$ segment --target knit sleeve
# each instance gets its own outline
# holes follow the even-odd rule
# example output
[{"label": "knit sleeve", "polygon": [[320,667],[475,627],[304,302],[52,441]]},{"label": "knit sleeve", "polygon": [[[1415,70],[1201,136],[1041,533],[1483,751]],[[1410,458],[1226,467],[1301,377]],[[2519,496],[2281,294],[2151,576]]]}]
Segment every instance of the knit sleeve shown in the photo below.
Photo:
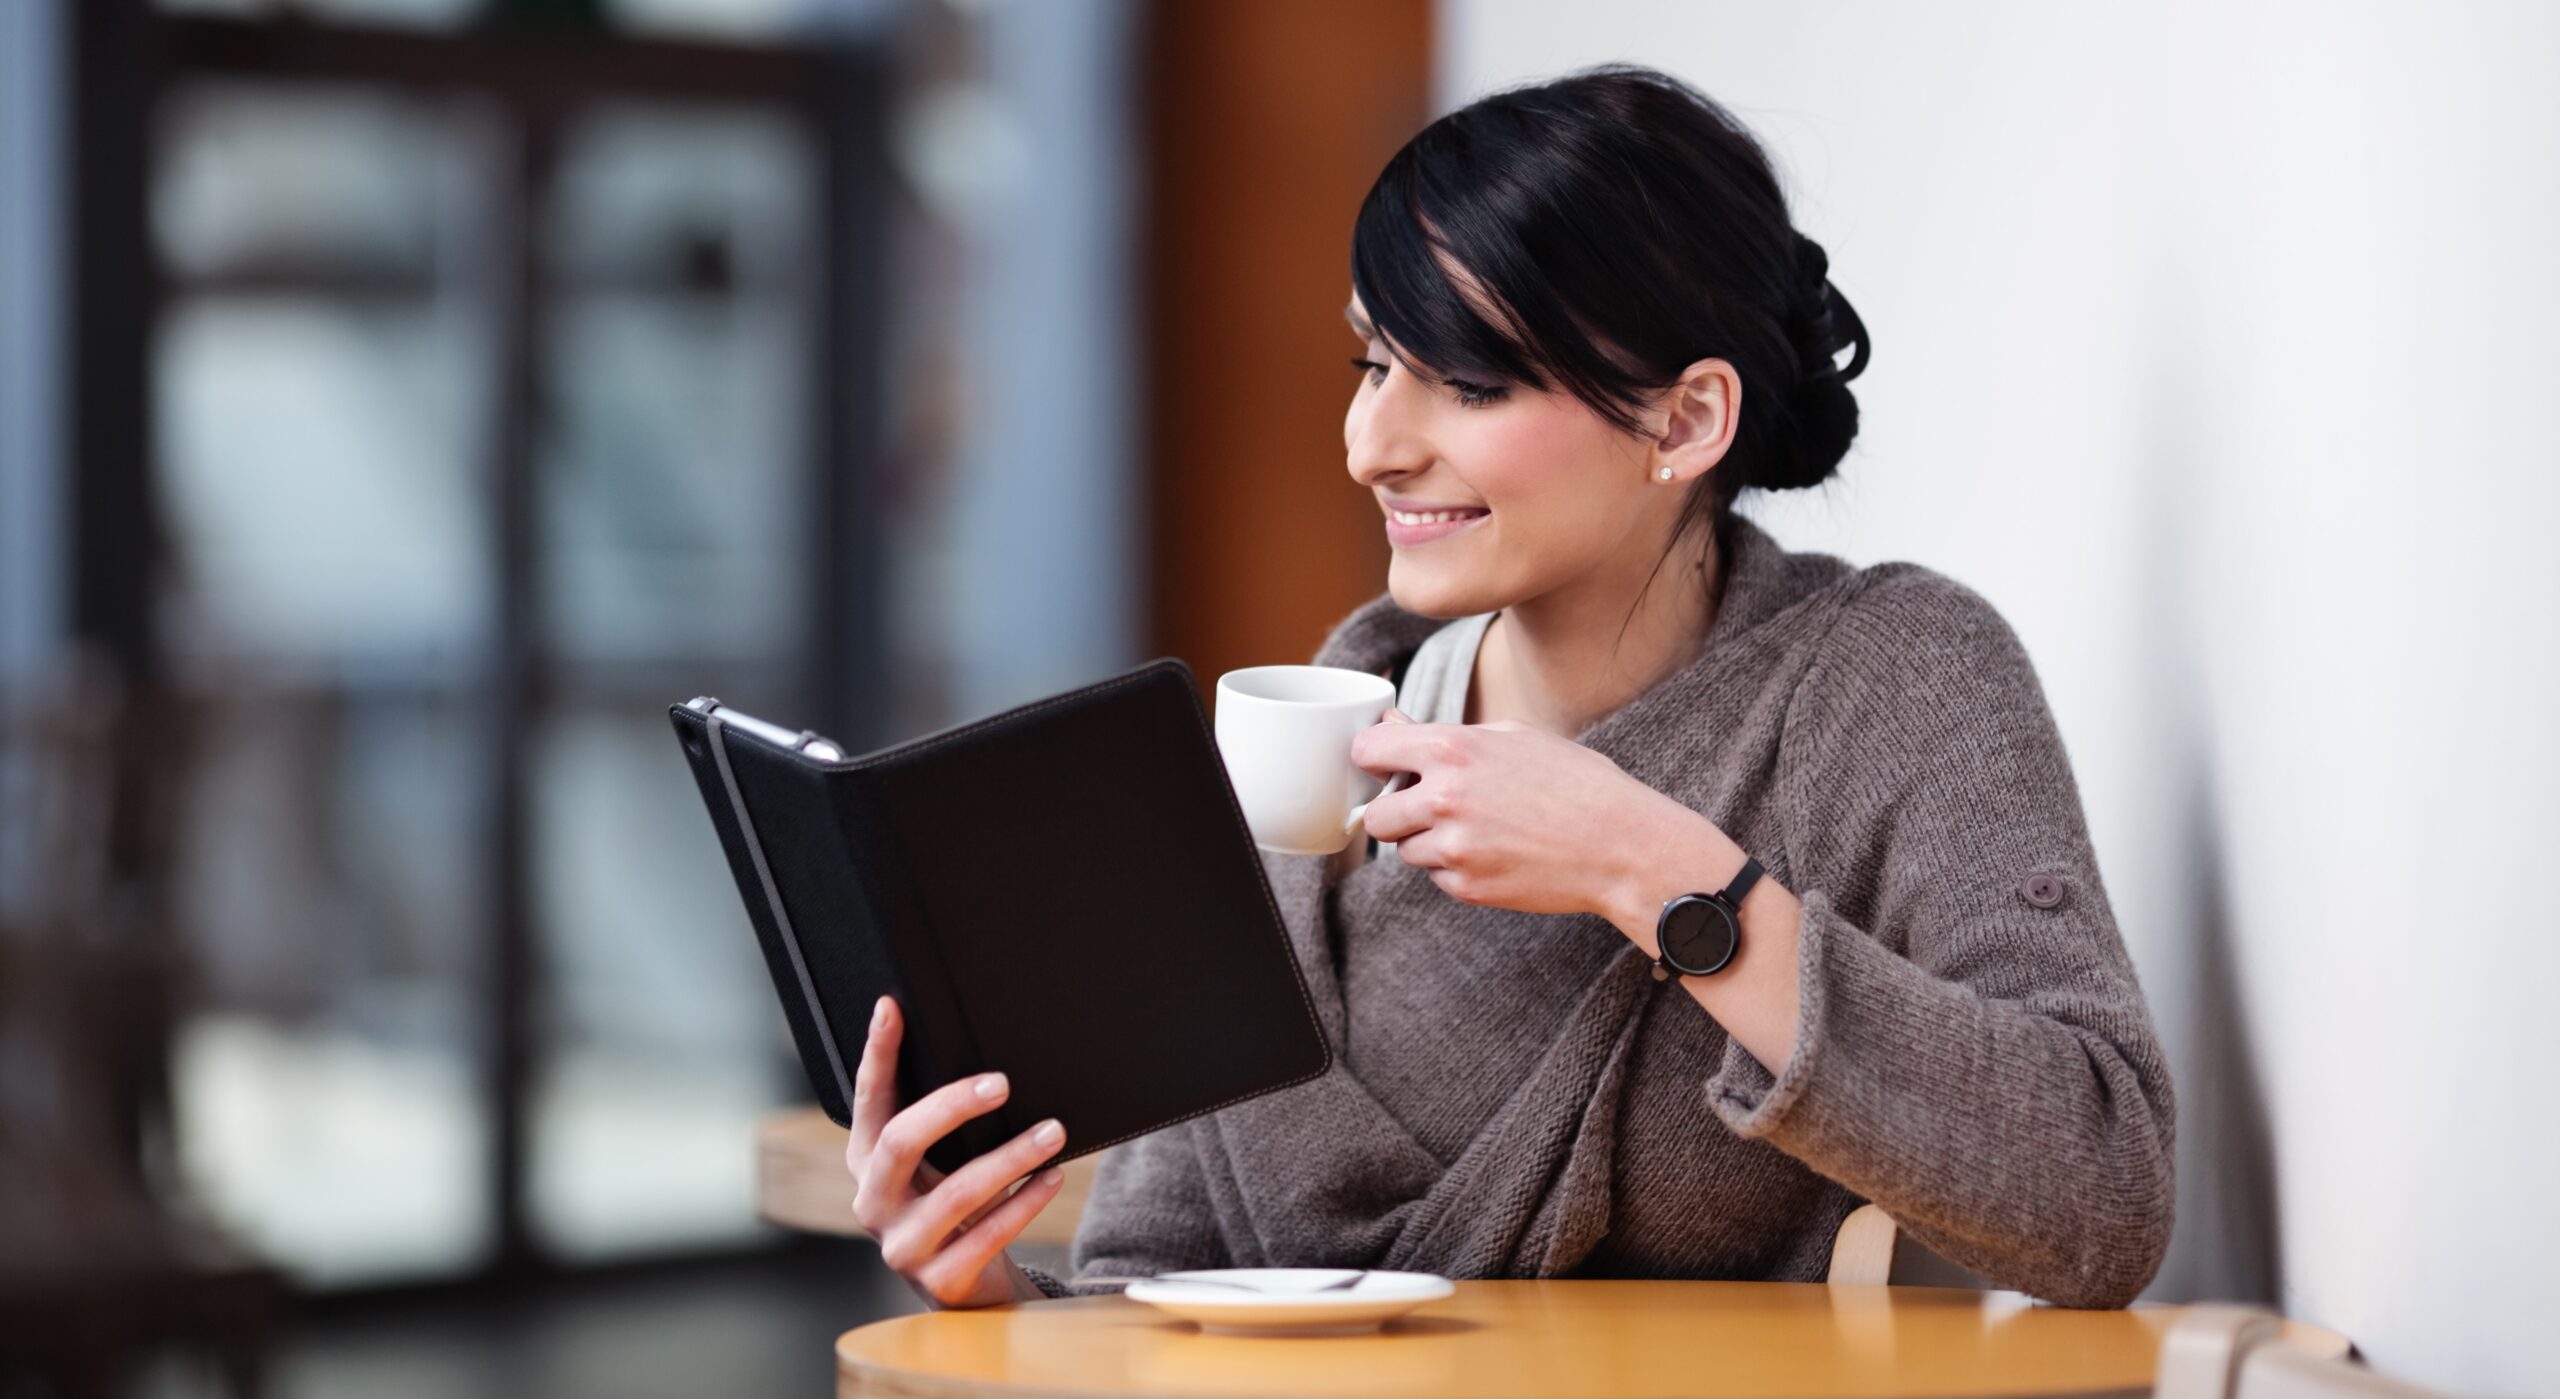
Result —
[{"label": "knit sleeve", "polygon": [[[1192,1141],[1190,1124],[1178,1124],[1105,1149],[1097,1160],[1093,1183],[1069,1255],[1076,1274],[1145,1276],[1172,1270],[1231,1266],[1231,1262],[1212,1209]],[[1060,1282],[1054,1296],[1075,1295],[1073,1278]]]},{"label": "knit sleeve", "polygon": [[2074,778],[2033,669],[2008,624],[1977,594],[1925,568],[1888,565],[1845,607],[1790,706],[1779,762],[1790,878],[1802,903],[1798,1035],[1778,1074],[1734,1043],[1706,1089],[1713,1108],[1738,1135],[1768,1141],[1880,1206],[1941,1256],[2000,1283],[2067,1306],[2119,1306],[2132,1300],[2157,1271],[2172,1225],[2173,1096],[2167,1066],[2096,869]]},{"label": "knit sleeve", "polygon": [[1073,1288],[1045,1270],[1035,1265],[1016,1262],[1016,1267],[1029,1278],[1045,1297],[1055,1299],[1077,1295]]}]

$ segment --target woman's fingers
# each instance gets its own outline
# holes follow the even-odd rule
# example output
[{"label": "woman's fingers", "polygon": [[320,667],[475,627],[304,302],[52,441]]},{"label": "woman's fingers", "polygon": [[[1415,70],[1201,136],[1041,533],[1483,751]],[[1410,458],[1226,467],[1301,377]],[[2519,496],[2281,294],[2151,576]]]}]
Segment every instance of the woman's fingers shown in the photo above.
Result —
[{"label": "woman's fingers", "polygon": [[1439,789],[1426,792],[1417,791],[1421,781],[1410,774],[1398,774],[1377,797],[1371,800],[1364,817],[1364,825],[1370,836],[1383,842],[1402,842],[1418,832],[1428,829],[1434,820],[1430,807]]},{"label": "woman's fingers", "polygon": [[896,1069],[902,1025],[895,1000],[883,995],[876,1003],[854,1081],[847,1166],[859,1177],[881,1130],[896,1110]]},{"label": "woman's fingers", "polygon": [[945,1177],[923,1161],[924,1152],[961,1123],[1003,1104],[1010,1086],[1002,1073],[981,1074],[947,1084],[901,1109],[896,1100],[896,1066],[903,1021],[893,997],[877,1001],[854,1082],[845,1161],[856,1182],[855,1215],[881,1245],[883,1262],[946,1304],[960,1304],[982,1289],[987,1266],[1056,1192],[1062,1178],[1053,1170],[1006,1195],[1007,1186],[1059,1151],[1064,1131],[1051,1119]]},{"label": "woman's fingers", "polygon": [[967,1298],[991,1263],[1059,1192],[1064,1178],[1061,1168],[1052,1167],[1031,1178],[950,1243],[915,1275],[917,1282],[938,1300],[951,1304]]},{"label": "woman's fingers", "polygon": [[1010,1086],[1002,1073],[984,1073],[960,1079],[934,1090],[892,1116],[880,1129],[860,1180],[859,1194],[901,1203],[916,1178],[925,1151],[962,1122],[997,1107],[1004,1101]]},{"label": "woman's fingers", "polygon": [[989,1210],[1008,1186],[1057,1153],[1064,1141],[1063,1127],[1051,1118],[993,1150],[975,1158],[912,1203],[882,1239],[882,1259],[898,1272],[927,1261],[949,1236],[971,1224],[982,1210]]},{"label": "woman's fingers", "polygon": [[1440,768],[1465,765],[1471,740],[1466,726],[1445,723],[1427,724],[1406,720],[1398,722],[1379,722],[1354,733],[1349,753],[1355,766],[1383,779],[1400,771],[1427,774]]}]

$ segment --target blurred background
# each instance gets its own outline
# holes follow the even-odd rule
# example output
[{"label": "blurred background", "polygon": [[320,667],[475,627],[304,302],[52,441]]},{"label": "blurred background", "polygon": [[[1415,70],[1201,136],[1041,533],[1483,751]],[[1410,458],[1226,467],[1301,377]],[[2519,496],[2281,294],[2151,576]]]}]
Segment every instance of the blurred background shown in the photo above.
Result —
[{"label": "blurred background", "polygon": [[1687,76],[1754,126],[1877,341],[1858,443],[1833,486],[1749,507],[1790,546],[1928,563],[1981,589],[2025,637],[2071,748],[2114,902],[2175,1058],[2182,1098],[2179,1233],[2155,1297],[2260,1299],[2345,1332],[2386,1369],[2467,1393],[2552,1392],[2560,1137],[2560,915],[2535,889],[2560,836],[2560,492],[2550,437],[2560,290],[2560,11],[2543,6],[1493,3],[1485,0],[0,0],[0,1349],[154,1394],[827,1392],[836,1332],[916,1304],[865,1243],[785,1235],[756,1216],[755,1124],[806,1097],[735,893],[666,726],[665,705],[703,692],[870,747],[1171,654],[1200,672],[1308,656],[1338,618],[1384,587],[1385,543],[1342,458],[1350,220],[1377,167],[1429,118],[1493,87],[1623,57]]}]

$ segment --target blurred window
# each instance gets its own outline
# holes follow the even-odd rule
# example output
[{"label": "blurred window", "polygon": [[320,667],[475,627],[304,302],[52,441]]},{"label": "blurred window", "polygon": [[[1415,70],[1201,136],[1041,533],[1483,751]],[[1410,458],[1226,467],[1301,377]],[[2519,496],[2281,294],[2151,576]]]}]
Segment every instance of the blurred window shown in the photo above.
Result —
[{"label": "blurred window", "polygon": [[160,491],[168,558],[159,633],[202,718],[182,807],[177,896],[202,982],[201,1004],[176,1036],[173,1097],[181,1164],[205,1201],[276,1260],[319,1284],[460,1271],[481,1264],[493,1243],[487,1164],[492,1106],[481,1069],[489,893],[477,701],[497,603],[486,508],[486,326],[450,245],[482,210],[458,114],[426,103],[345,89],[288,91],[212,83],[183,90],[163,107],[152,203],[159,254],[177,292],[160,319],[154,356]]},{"label": "blurred window", "polygon": [[674,758],[665,708],[687,681],[719,674],[732,701],[790,696],[808,611],[809,419],[811,155],[789,124],[753,115],[615,108],[581,119],[564,139],[544,228],[554,278],[543,354],[553,413],[537,471],[540,639],[558,699],[540,731],[531,766],[533,901],[544,967],[540,1063],[532,1089],[532,1222],[555,1254],[581,1258],[734,1237],[751,1228],[753,1121],[798,1084],[781,1073],[774,996],[688,770]]},{"label": "blurred window", "polygon": [[[573,1262],[755,1239],[751,1138],[758,1115],[804,1095],[754,942],[664,711],[703,691],[805,723],[853,658],[817,621],[872,600],[819,601],[849,535],[825,508],[845,440],[821,440],[830,353],[875,328],[829,326],[828,141],[811,81],[766,99],[756,74],[706,80],[707,96],[639,100],[575,82],[522,95],[437,66],[468,61],[475,38],[363,38],[417,48],[415,78],[392,90],[317,74],[181,74],[156,106],[148,208],[164,294],[151,324],[156,641],[196,721],[174,876],[199,992],[175,1032],[173,1118],[186,1183],[262,1252],[321,1286],[461,1275],[532,1254]],[[468,17],[460,2],[338,0],[326,14],[430,29]],[[303,26],[277,63],[326,66],[332,29]],[[265,17],[271,6],[162,5]]]}]

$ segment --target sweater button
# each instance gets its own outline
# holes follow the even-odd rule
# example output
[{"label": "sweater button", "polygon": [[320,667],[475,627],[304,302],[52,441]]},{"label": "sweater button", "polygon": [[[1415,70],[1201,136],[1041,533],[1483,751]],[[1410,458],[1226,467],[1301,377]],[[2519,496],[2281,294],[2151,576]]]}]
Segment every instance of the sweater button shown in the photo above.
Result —
[{"label": "sweater button", "polygon": [[2065,891],[2062,879],[2050,874],[2034,873],[2025,878],[2019,887],[2019,895],[2028,905],[2041,909],[2057,908],[2064,901]]}]

